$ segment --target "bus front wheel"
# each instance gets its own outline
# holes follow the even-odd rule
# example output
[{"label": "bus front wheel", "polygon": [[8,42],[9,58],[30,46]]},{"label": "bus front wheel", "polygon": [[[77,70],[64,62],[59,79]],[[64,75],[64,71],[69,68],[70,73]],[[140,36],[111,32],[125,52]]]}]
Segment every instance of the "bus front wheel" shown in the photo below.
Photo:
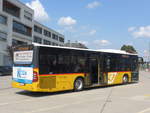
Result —
[{"label": "bus front wheel", "polygon": [[84,84],[83,79],[81,78],[77,78],[74,83],[74,91],[79,91],[83,90]]}]

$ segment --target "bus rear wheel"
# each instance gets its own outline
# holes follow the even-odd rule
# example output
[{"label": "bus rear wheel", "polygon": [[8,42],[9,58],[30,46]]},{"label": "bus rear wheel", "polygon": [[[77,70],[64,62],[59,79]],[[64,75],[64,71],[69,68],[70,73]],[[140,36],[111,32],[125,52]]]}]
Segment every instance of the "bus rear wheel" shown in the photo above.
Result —
[{"label": "bus rear wheel", "polygon": [[128,77],[129,76],[125,75],[123,77],[123,84],[127,84],[128,82]]},{"label": "bus rear wheel", "polygon": [[83,90],[84,84],[83,79],[81,78],[77,78],[74,83],[74,91],[79,91]]}]

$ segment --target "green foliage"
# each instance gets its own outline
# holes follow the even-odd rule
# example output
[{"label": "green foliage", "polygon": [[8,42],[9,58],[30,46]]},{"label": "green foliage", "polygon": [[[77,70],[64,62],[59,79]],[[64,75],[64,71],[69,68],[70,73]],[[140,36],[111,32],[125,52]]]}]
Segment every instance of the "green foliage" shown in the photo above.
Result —
[{"label": "green foliage", "polygon": [[130,53],[137,53],[137,52],[133,46],[129,45],[123,45],[121,48],[121,50],[123,50]]},{"label": "green foliage", "polygon": [[12,61],[13,59],[13,47],[11,46],[7,46],[6,52],[7,52],[11,59]]}]

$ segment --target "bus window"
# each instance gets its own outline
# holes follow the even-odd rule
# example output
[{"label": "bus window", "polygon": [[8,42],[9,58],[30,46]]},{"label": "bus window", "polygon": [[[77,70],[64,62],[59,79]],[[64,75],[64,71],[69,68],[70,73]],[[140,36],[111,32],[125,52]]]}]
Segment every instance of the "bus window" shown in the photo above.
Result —
[{"label": "bus window", "polygon": [[72,73],[77,72],[76,70],[77,60],[77,56],[72,56],[74,55],[70,56],[70,70]]},{"label": "bus window", "polygon": [[107,71],[110,71],[110,58],[107,58],[106,63],[106,67]]},{"label": "bus window", "polygon": [[79,69],[75,72],[84,72],[85,70],[85,63],[86,59],[83,57],[78,57],[77,61],[78,59],[77,63],[77,67],[75,67]]},{"label": "bus window", "polygon": [[70,71],[70,56],[64,55],[59,55],[57,66],[57,72],[55,73],[69,73]]},{"label": "bus window", "polygon": [[56,55],[40,55],[39,65],[40,69],[40,74],[51,74],[55,72],[56,70],[56,63],[57,59],[56,61]]},{"label": "bus window", "polygon": [[137,71],[138,69],[138,59],[137,58],[133,58],[133,59],[131,63],[131,70],[133,71]]}]

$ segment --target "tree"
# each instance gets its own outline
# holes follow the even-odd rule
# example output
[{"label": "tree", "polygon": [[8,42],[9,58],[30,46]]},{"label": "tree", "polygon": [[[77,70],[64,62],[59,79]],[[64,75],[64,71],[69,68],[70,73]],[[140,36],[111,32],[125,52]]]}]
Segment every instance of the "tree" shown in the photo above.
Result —
[{"label": "tree", "polygon": [[8,54],[8,55],[11,59],[12,61],[13,59],[13,47],[11,46],[7,46],[6,51]]},{"label": "tree", "polygon": [[130,53],[137,53],[137,52],[133,46],[129,45],[123,45],[121,48],[121,50],[123,50]]}]

